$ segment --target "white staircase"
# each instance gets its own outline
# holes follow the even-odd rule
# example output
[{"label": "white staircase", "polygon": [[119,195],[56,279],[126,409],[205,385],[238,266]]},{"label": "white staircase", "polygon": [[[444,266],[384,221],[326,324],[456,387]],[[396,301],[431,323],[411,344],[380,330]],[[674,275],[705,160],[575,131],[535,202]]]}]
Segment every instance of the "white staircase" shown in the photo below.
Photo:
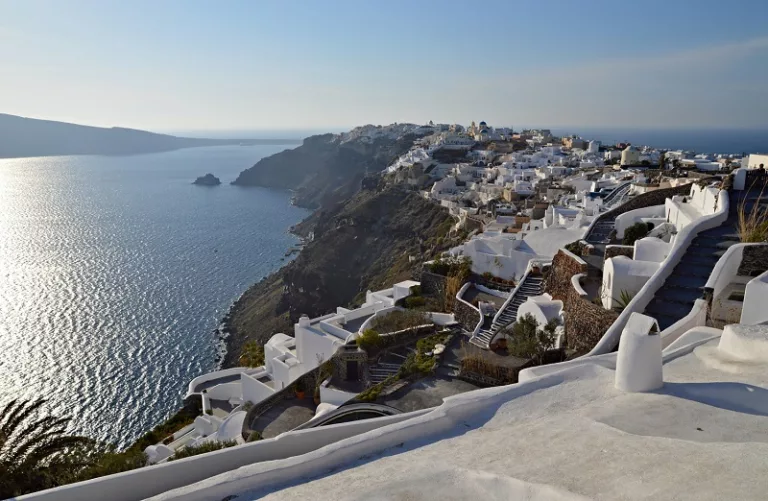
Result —
[{"label": "white staircase", "polygon": [[516,319],[519,306],[525,302],[529,297],[543,294],[543,280],[541,276],[534,276],[526,274],[521,284],[513,292],[511,297],[504,305],[492,322],[486,322],[476,335],[470,339],[470,343],[483,349],[489,349],[491,340],[499,331],[513,323]]}]

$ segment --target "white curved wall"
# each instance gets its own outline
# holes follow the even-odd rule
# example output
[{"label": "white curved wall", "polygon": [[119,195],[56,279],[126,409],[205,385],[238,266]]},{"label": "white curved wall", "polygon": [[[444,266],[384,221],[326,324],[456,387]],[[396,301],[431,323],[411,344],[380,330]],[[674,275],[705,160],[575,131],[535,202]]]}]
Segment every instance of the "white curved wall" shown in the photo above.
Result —
[{"label": "white curved wall", "polygon": [[34,493],[16,498],[20,500],[49,501],[82,501],[86,500],[137,501],[177,488],[182,487],[243,466],[259,462],[287,458],[311,452],[329,444],[391,424],[421,416],[432,409],[326,426],[319,428],[287,432],[273,439],[267,439],[205,454],[107,476]]},{"label": "white curved wall", "polygon": [[256,368],[240,367],[232,368],[210,372],[196,377],[190,381],[188,385],[187,396],[194,394],[194,388],[203,383],[211,381],[216,379],[230,376],[242,373],[247,373],[259,377],[267,371],[262,367]]},{"label": "white curved wall", "polygon": [[[233,398],[242,398],[241,382],[237,381],[218,385],[207,389],[207,396],[212,399],[219,400],[229,400]],[[244,373],[241,377],[251,377]]]}]

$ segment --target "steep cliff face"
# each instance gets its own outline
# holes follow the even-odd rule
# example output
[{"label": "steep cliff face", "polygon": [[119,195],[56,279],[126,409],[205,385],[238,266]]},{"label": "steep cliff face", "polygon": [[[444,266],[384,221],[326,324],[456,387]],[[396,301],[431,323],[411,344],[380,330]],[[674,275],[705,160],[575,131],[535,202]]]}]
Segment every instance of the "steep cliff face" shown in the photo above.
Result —
[{"label": "steep cliff face", "polygon": [[345,202],[318,211],[312,216],[315,239],[307,244],[296,260],[251,288],[233,307],[229,321],[230,335],[228,354],[224,361],[225,366],[235,365],[242,344],[251,338],[265,343],[275,332],[293,333],[293,325],[302,313],[315,316],[334,311],[337,306],[344,306],[360,299],[365,291],[389,287],[394,282],[411,277],[423,261],[454,244],[447,236],[453,222],[447,211],[415,194],[396,187],[382,185],[360,191]]},{"label": "steep cliff face", "polygon": [[354,131],[345,135],[331,134],[317,135],[305,139],[301,146],[262,159],[252,167],[242,172],[232,184],[270,187],[295,190],[294,202],[299,206],[314,209],[330,202],[345,200],[356,192],[362,178],[368,173],[377,173],[386,168],[391,162],[410,148],[417,136],[407,133],[378,136],[352,135]]}]

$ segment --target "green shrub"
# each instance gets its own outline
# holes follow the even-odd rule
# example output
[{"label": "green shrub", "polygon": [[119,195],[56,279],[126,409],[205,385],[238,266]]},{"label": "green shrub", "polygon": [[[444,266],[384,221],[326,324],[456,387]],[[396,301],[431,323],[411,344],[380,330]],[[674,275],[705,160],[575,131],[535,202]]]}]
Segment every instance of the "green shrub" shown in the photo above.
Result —
[{"label": "green shrub", "polygon": [[186,406],[168,419],[140,437],[129,449],[135,449],[142,452],[147,446],[156,444],[194,421],[194,419],[202,412],[199,401],[192,405]]},{"label": "green shrub", "polygon": [[395,310],[385,315],[375,317],[371,325],[371,329],[384,333],[389,333],[432,323],[423,312],[408,310],[403,311],[399,310]]},{"label": "green shrub", "polygon": [[380,345],[381,339],[380,334],[375,329],[369,328],[364,331],[356,340],[358,347],[367,350],[374,348]]},{"label": "green shrub", "polygon": [[423,375],[425,374],[429,374],[435,369],[435,360],[434,356],[427,356],[426,354],[418,353],[410,353],[399,369],[398,376],[402,378],[415,374]]},{"label": "green shrub", "polygon": [[455,275],[465,279],[468,278],[471,272],[472,260],[465,256],[449,256],[447,257],[438,257],[428,265],[428,269],[433,273],[445,276],[451,276]]},{"label": "green shrub", "polygon": [[239,359],[239,364],[244,367],[259,367],[264,365],[264,348],[255,341],[248,341],[243,345]]},{"label": "green shrub", "polygon": [[623,245],[633,245],[635,241],[640,239],[644,237],[649,233],[649,229],[647,224],[643,222],[639,222],[634,224],[625,230],[624,235],[622,242]]},{"label": "green shrub", "polygon": [[565,249],[574,254],[577,256],[581,256],[581,245],[579,241],[578,240],[565,245]]},{"label": "green shrub", "polygon": [[376,400],[384,389],[398,381],[400,378],[399,374],[397,375],[389,376],[383,381],[375,385],[360,393],[356,398],[361,401],[371,402]]},{"label": "green shrub", "polygon": [[422,338],[417,341],[416,347],[419,354],[425,354],[432,351],[437,344],[446,344],[450,338],[450,334],[435,334],[430,336]]},{"label": "green shrub", "polygon": [[117,452],[115,445],[95,444],[88,454],[93,461],[92,464],[81,471],[74,477],[68,480],[66,483],[78,481],[84,481],[103,476],[131,470],[146,466],[147,462],[147,457],[142,450],[131,448],[123,452]]},{"label": "green shrub", "polygon": [[618,311],[622,311],[629,305],[633,298],[636,295],[625,290],[621,290],[620,294],[618,298],[614,298],[617,304],[616,308]]},{"label": "green shrub", "polygon": [[198,455],[219,450],[237,445],[236,441],[217,442],[208,442],[195,446],[188,446],[178,451],[167,460],[172,461],[184,458]]},{"label": "green shrub", "polygon": [[405,307],[410,309],[422,307],[426,304],[426,299],[421,296],[410,296],[405,298]]}]

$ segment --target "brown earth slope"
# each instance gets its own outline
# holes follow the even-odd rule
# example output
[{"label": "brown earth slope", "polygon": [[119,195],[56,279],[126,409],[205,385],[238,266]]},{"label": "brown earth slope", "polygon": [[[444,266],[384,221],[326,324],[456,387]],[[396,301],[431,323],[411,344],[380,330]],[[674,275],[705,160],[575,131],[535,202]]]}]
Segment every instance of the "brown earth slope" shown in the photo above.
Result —
[{"label": "brown earth slope", "polygon": [[317,211],[306,223],[312,225],[314,236],[295,260],[249,289],[234,305],[227,322],[230,333],[228,340],[228,353],[223,362],[225,368],[236,365],[242,343],[252,339],[264,343],[277,331],[293,335],[293,325],[303,313],[311,317],[335,311],[337,306],[345,306],[362,299],[365,291],[386,288],[400,280],[410,278],[424,260],[430,258],[453,243],[447,237],[453,221],[445,209],[397,186],[385,186],[383,182],[375,187],[361,190],[346,201]]}]

